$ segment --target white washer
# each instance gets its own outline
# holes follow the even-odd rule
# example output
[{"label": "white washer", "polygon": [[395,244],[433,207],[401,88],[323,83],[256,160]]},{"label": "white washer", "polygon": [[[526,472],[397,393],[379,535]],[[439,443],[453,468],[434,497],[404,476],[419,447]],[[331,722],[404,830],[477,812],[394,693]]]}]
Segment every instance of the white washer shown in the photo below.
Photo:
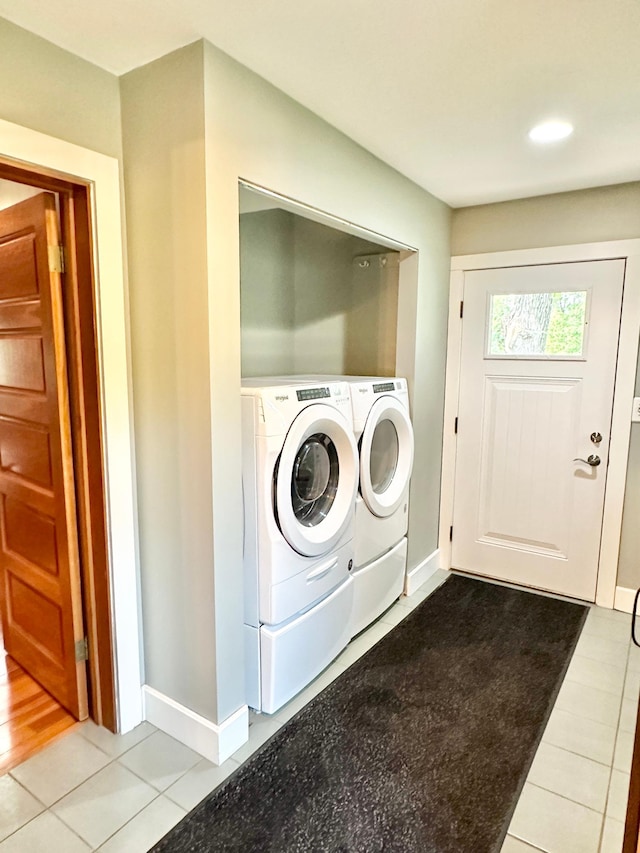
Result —
[{"label": "white washer", "polygon": [[359,489],[356,501],[354,564],[354,596],[353,635],[359,633],[383,612],[402,594],[406,570],[409,484],[413,465],[414,437],[410,418],[407,382],[402,378],[370,377],[344,377],[350,382],[354,430],[359,449]]},{"label": "white washer", "polygon": [[262,378],[242,380],[242,407],[244,521],[245,634],[247,657],[247,700],[250,707],[272,714],[303,688],[348,644],[352,633],[353,581],[349,575],[353,564],[354,510],[358,479],[358,458],[353,429],[349,384],[337,381]]},{"label": "white washer", "polygon": [[[359,485],[355,510],[354,565],[352,576],[354,581],[353,636],[362,631],[388,608],[402,593],[406,575],[409,484],[413,465],[414,437],[410,416],[407,380],[399,377],[378,377],[307,375],[296,379],[317,382],[343,380],[350,385],[354,435],[359,448]],[[290,382],[295,377],[285,377]]]}]

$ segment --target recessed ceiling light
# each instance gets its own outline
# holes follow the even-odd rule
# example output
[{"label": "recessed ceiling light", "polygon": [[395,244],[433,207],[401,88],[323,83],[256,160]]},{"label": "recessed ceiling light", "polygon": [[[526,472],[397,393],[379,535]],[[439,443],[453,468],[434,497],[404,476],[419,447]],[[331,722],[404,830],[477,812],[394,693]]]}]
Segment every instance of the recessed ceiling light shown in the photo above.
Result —
[{"label": "recessed ceiling light", "polygon": [[533,141],[540,144],[555,142],[563,139],[569,136],[573,131],[573,127],[569,122],[553,120],[541,123],[532,128],[529,132],[529,138]]}]

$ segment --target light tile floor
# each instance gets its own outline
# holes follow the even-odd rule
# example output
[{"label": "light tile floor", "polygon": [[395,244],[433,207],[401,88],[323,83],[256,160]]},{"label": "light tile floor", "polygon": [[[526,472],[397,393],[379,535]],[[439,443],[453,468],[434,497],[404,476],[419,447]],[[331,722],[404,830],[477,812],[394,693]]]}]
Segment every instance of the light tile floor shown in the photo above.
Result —
[{"label": "light tile floor", "polygon": [[[274,716],[250,714],[249,741],[219,768],[145,722],[125,736],[115,736],[89,721],[0,778],[0,853],[71,853],[98,850],[108,853],[144,853],[289,719],[407,615],[447,578],[447,572],[437,572],[410,598],[402,598],[378,622],[354,640],[329,668],[311,685]],[[520,799],[502,853],[529,853],[542,850],[551,853],[620,853],[640,677],[640,649],[629,648],[629,616],[596,608],[592,609]]]},{"label": "light tile floor", "polygon": [[630,615],[594,607],[590,612],[536,755],[512,820],[502,853],[531,853],[538,851],[558,853],[621,853],[640,681],[640,650],[630,642]]}]

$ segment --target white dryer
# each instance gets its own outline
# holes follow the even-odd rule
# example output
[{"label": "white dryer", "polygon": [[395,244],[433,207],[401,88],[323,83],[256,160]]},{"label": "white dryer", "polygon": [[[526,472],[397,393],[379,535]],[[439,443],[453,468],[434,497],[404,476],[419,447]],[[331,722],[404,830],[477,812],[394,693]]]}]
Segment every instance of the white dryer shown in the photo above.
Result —
[{"label": "white dryer", "polygon": [[359,489],[356,501],[354,564],[354,596],[353,635],[359,633],[383,612],[402,594],[406,571],[409,485],[413,466],[414,438],[410,416],[407,383],[404,378],[364,377],[345,377],[350,383],[355,438],[359,448]]},{"label": "white dryer", "polygon": [[348,644],[352,634],[353,583],[350,575],[353,564],[354,510],[358,479],[358,456],[354,438],[349,385],[344,382],[263,378],[242,380],[242,401],[244,522],[245,635],[247,658],[247,694],[250,707],[272,714],[303,688]]}]

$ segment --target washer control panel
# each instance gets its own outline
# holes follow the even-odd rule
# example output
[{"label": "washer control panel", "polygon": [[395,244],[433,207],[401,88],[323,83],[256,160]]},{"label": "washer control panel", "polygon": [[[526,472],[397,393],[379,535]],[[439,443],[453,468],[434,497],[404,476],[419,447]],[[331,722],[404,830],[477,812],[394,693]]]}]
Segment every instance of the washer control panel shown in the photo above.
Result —
[{"label": "washer control panel", "polygon": [[306,388],[296,391],[298,401],[302,402],[312,400],[327,398],[331,397],[330,391],[328,387],[320,387],[316,388]]}]

